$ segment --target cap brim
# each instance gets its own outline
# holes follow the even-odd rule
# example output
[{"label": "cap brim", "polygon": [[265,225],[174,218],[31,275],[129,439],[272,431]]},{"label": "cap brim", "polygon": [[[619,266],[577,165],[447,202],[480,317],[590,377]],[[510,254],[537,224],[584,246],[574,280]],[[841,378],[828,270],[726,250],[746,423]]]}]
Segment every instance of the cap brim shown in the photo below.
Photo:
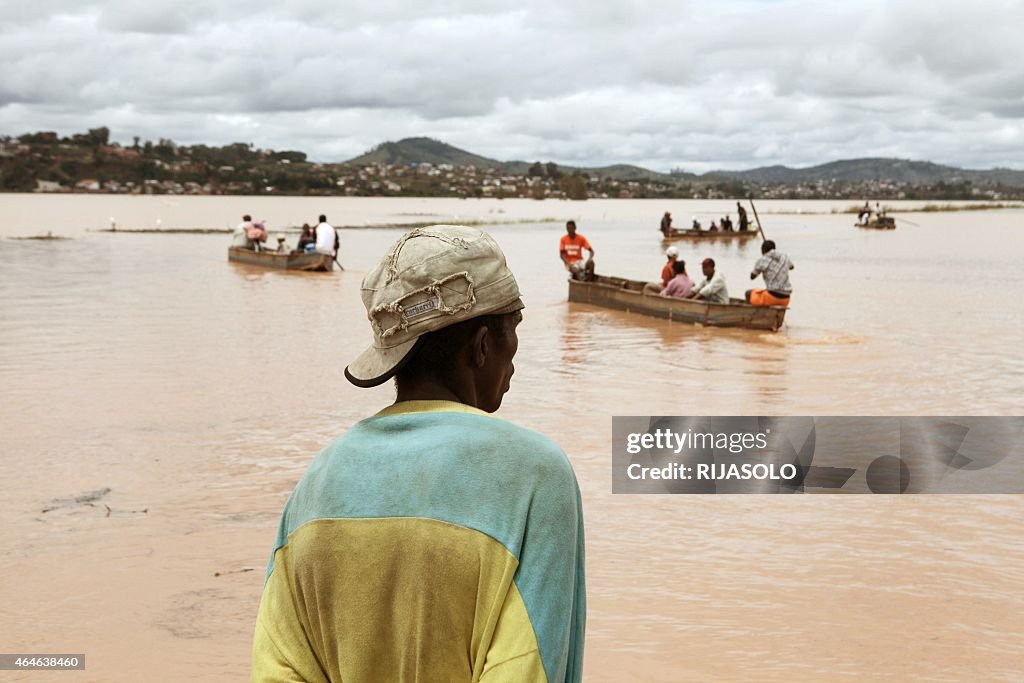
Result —
[{"label": "cap brim", "polygon": [[386,348],[369,347],[345,368],[344,374],[351,383],[362,388],[378,386],[393,377],[418,340],[417,337],[394,347]]},{"label": "cap brim", "polygon": [[[344,369],[345,377],[354,385],[361,388],[368,388],[377,386],[392,378],[401,367],[421,337],[421,335],[394,347],[380,348],[371,345]],[[512,313],[524,309],[525,305],[520,297],[514,302],[500,308],[480,313],[480,315],[499,315]]]}]

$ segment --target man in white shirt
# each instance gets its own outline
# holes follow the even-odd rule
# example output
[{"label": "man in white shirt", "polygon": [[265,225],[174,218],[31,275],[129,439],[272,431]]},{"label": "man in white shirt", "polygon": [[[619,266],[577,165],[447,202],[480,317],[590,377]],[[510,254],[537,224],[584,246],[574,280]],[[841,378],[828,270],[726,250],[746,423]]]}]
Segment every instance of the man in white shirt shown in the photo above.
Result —
[{"label": "man in white shirt", "polygon": [[710,303],[729,304],[729,296],[724,276],[715,270],[715,263],[713,259],[707,258],[702,261],[702,270],[704,278],[692,291],[689,298],[705,300]]},{"label": "man in white shirt", "polygon": [[247,214],[242,217],[243,221],[236,228],[233,234],[233,239],[232,246],[237,247],[251,249],[255,249],[255,240],[248,238],[248,232],[254,227],[252,221],[251,215]]},{"label": "man in white shirt", "polygon": [[316,237],[316,251],[320,253],[331,255],[335,255],[335,244],[336,236],[335,229],[328,223],[325,215],[320,215],[318,224],[315,229]]}]

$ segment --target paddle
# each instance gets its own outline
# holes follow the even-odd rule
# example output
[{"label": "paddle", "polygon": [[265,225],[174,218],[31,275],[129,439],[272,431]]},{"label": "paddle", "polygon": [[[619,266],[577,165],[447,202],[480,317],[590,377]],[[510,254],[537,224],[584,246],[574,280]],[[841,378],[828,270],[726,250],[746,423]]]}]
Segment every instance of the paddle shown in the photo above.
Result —
[{"label": "paddle", "polygon": [[335,264],[337,264],[340,271],[345,271],[344,267],[340,263],[337,258],[337,254],[340,248],[340,241],[338,233],[336,228],[332,228],[335,237],[334,244],[334,248],[335,250],[332,256]]},{"label": "paddle", "polygon": [[914,222],[894,216],[894,220],[896,220],[907,223],[911,225],[916,227],[920,227],[920,225]]},{"label": "paddle", "polygon": [[760,232],[763,241],[767,241],[766,237],[761,224],[759,218],[756,208],[754,205],[752,198],[748,198],[755,216],[755,219],[757,223],[759,232]]}]

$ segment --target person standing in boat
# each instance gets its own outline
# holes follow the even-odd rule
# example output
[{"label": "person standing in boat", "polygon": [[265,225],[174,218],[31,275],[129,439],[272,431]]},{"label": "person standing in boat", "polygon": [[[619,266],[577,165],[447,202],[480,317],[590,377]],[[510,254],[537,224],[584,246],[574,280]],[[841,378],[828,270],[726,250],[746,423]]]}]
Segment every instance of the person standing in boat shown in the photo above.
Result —
[{"label": "person standing in boat", "polygon": [[789,271],[795,268],[788,255],[777,250],[774,241],[766,240],[761,246],[762,255],[755,264],[750,276],[753,281],[758,275],[762,275],[767,289],[747,290],[745,297],[747,302],[755,306],[787,306],[790,300],[792,289],[789,278]]},{"label": "person standing in boat", "polygon": [[[570,273],[573,279],[587,281],[593,279],[594,271],[594,250],[587,239],[582,235],[577,233],[576,223],[572,220],[566,222],[566,235],[563,235],[560,241],[560,256],[566,268]],[[583,254],[583,248],[589,252],[589,257],[584,261]]]},{"label": "person standing in boat", "polygon": [[673,272],[673,277],[660,292],[661,296],[675,297],[680,298],[688,298],[693,288],[693,282],[687,274],[685,267],[685,261],[681,260],[676,260],[672,262]]},{"label": "person standing in boat", "polygon": [[872,209],[871,209],[868,201],[865,201],[865,205],[862,208],[858,214],[858,223],[861,225],[865,225],[867,224],[872,213]]},{"label": "person standing in boat", "polygon": [[233,233],[233,237],[232,246],[235,247],[256,250],[256,241],[249,236],[254,227],[252,220],[251,215],[247,214],[242,216],[242,222],[236,228]]},{"label": "person standing in boat", "polygon": [[737,201],[738,219],[738,224],[739,222],[738,230],[742,232],[748,230],[749,223],[746,212],[743,206]]},{"label": "person standing in boat", "polygon": [[667,237],[671,235],[672,227],[672,219],[670,211],[666,211],[661,221],[660,229],[664,236]]},{"label": "person standing in boat", "polygon": [[712,303],[729,304],[729,296],[726,282],[724,276],[716,269],[714,260],[710,258],[705,258],[702,263],[703,280],[694,287],[688,298],[704,300]]},{"label": "person standing in boat", "polygon": [[316,237],[315,236],[316,252],[334,256],[336,252],[336,246],[338,239],[335,229],[328,223],[325,215],[320,215],[318,224],[315,229]]}]

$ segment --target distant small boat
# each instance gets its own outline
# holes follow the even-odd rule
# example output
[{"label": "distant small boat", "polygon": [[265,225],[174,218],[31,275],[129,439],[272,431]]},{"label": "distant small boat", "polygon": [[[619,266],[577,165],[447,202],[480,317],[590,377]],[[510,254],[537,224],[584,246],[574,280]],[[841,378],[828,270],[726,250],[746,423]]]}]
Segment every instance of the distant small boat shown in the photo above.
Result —
[{"label": "distant small boat", "polygon": [[896,227],[895,217],[882,216],[869,221],[866,223],[854,223],[855,227],[866,229],[887,230],[894,230]]},{"label": "distant small boat", "polygon": [[672,228],[668,234],[663,237],[663,241],[671,241],[684,239],[697,241],[704,240],[733,240],[737,239],[742,240],[752,239],[758,236],[759,232],[755,230],[738,231],[740,230],[729,231],[719,230],[715,231],[691,229]]},{"label": "distant small boat", "polygon": [[309,253],[305,252],[285,254],[267,251],[256,252],[252,250],[238,247],[228,247],[228,261],[279,269],[305,271],[328,272],[333,270],[334,260],[331,255],[315,252]]},{"label": "distant small boat", "polygon": [[729,304],[719,304],[703,301],[662,296],[644,291],[645,282],[598,275],[589,281],[569,280],[569,301],[588,304],[688,323],[696,323],[707,326],[732,327],[777,331],[783,324],[787,308],[782,306],[756,307],[748,304],[742,299],[731,299]]}]

